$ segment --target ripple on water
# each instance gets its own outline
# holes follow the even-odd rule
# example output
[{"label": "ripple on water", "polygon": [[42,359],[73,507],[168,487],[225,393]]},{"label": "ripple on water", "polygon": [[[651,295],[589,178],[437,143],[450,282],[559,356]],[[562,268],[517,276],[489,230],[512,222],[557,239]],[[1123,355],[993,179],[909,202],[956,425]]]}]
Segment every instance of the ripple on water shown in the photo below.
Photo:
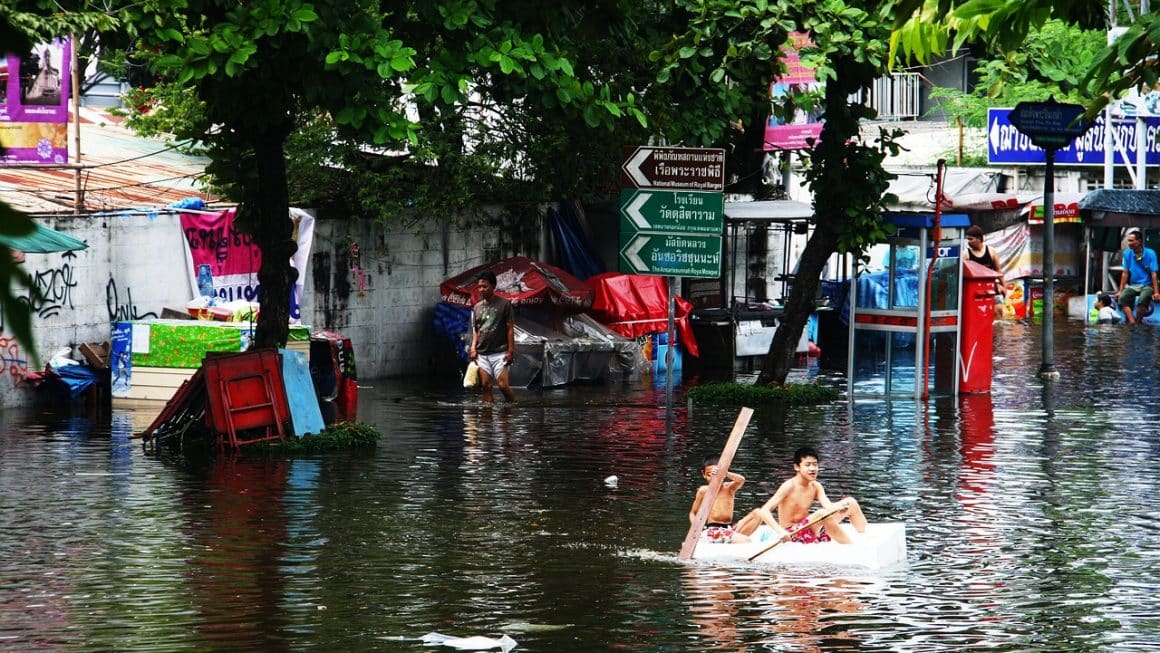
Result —
[{"label": "ripple on water", "polygon": [[0,414],[0,648],[87,650],[421,650],[418,638],[431,630],[463,636],[512,634],[524,650],[775,651],[1150,650],[1160,631],[1153,611],[1157,572],[1160,459],[1159,407],[1139,399],[1138,387],[1156,387],[1156,329],[1094,331],[1060,321],[1055,348],[1064,383],[1045,385],[1035,378],[1041,350],[1035,325],[1003,325],[998,329],[993,393],[932,402],[862,401],[786,411],[758,409],[732,467],[746,477],[735,514],[765,500],[792,471],[792,451],[807,442],[822,452],[821,480],[832,497],[854,495],[872,520],[907,522],[909,559],[904,568],[870,571],[686,564],[676,560],[704,455],[721,451],[737,410],[698,406],[689,412],[678,386],[674,413],[666,414],[663,384],[584,386],[524,395],[521,405],[485,407],[457,387],[381,380],[360,393],[361,416],[386,434],[375,453],[278,460],[171,461],[143,456],[123,420],[101,421],[31,411]]}]

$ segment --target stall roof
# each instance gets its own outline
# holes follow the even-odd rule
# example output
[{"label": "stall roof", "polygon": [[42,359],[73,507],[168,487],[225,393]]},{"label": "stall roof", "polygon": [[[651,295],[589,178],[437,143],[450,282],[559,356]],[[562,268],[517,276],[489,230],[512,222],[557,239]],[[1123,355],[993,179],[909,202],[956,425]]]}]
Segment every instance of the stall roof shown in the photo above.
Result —
[{"label": "stall roof", "polygon": [[1141,227],[1160,228],[1160,190],[1098,189],[1089,192],[1079,203],[1080,213],[1103,226],[1120,227],[1136,226]]},{"label": "stall roof", "polygon": [[[960,200],[965,204],[972,202],[978,202],[985,196],[997,195],[1001,172],[994,170],[949,167],[945,170],[942,193],[944,197],[953,198],[953,205],[944,205],[944,208],[960,211],[973,210],[972,206],[959,206]],[[934,198],[936,171],[934,167],[906,167],[904,168],[892,168],[888,171],[898,176],[890,182],[889,191],[897,199],[890,209],[897,211],[931,211],[934,207]],[[983,207],[989,210],[994,210],[990,205]]]},{"label": "stall roof", "polygon": [[763,200],[765,201],[725,202],[724,213],[727,221],[740,222],[783,222],[804,221],[812,219],[814,213],[811,204],[790,200]]}]

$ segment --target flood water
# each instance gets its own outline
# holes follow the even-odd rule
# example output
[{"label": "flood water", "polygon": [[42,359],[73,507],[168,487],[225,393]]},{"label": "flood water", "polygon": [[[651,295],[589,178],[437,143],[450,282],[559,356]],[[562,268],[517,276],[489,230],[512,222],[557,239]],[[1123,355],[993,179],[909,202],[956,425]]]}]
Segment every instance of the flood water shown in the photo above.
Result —
[{"label": "flood water", "polygon": [[519,406],[485,409],[452,378],[439,385],[399,380],[362,380],[359,416],[386,434],[377,451],[281,460],[220,459],[201,463],[147,455],[130,435],[149,421],[125,410],[104,418],[29,410],[0,412],[0,650],[168,651],[453,651],[421,643],[424,633],[514,638],[520,651],[1146,651],[1160,641],[1156,591],[1160,584],[1158,366],[1160,331],[1146,327],[1088,327],[1060,320],[1054,345],[1061,382],[1045,388],[1038,379],[1041,326],[1003,322],[997,326],[993,394],[930,403],[863,401],[784,411],[758,408],[731,468],[749,479],[738,500],[739,510],[761,502],[792,472],[792,451],[810,443],[822,452],[821,479],[831,497],[856,495],[871,520],[907,523],[908,564],[880,571],[677,562],[703,455],[720,451],[738,413],[735,408],[688,407],[679,396],[667,420],[663,385],[650,380],[522,394]]}]

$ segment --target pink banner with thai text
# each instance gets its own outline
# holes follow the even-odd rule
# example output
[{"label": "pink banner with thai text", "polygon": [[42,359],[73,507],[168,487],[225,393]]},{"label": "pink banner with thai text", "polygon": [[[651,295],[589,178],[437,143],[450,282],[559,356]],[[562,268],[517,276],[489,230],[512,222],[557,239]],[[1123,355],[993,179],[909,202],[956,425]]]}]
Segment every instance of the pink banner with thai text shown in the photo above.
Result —
[{"label": "pink banner with thai text", "polygon": [[[257,275],[261,265],[261,253],[250,234],[240,230],[234,225],[235,209],[231,209],[218,213],[181,213],[181,225],[188,248],[191,265],[188,270],[193,296],[199,295],[199,274],[206,265],[212,279],[213,297],[223,302],[241,301],[258,302],[261,290]],[[305,280],[305,269],[312,244],[314,217],[300,209],[290,209],[290,218],[294,228],[293,237],[299,247],[290,262],[299,272],[297,281],[291,289],[290,307],[291,323],[300,323],[301,301]]]}]

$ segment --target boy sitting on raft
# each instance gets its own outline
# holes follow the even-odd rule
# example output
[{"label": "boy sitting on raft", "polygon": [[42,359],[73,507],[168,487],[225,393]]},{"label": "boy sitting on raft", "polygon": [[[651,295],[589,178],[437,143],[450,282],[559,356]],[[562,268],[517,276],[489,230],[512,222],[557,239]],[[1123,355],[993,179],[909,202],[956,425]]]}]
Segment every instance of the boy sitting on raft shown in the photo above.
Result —
[{"label": "boy sitting on raft", "polygon": [[[727,471],[707,518],[703,534],[712,543],[738,543],[750,541],[747,536],[738,532],[733,525],[733,511],[736,493],[746,481],[742,475]],[[709,456],[703,461],[701,472],[707,484],[698,488],[695,499],[689,513],[689,521],[693,523],[714,477],[719,473],[717,456]]]},{"label": "boy sitting on raft", "polygon": [[[745,535],[753,535],[763,524],[773,531],[774,537],[794,542],[807,543],[834,541],[844,544],[851,542],[851,538],[838,524],[848,517],[854,529],[860,533],[866,531],[867,521],[857,501],[851,497],[846,497],[835,503],[829,500],[822,485],[816,480],[819,469],[819,456],[812,447],[800,447],[794,454],[795,476],[783,482],[774,495],[759,508],[752,511],[736,524],[735,531]],[[838,511],[821,521],[804,528],[814,514],[828,512],[838,506]],[[822,507],[812,515],[810,511],[815,501]],[[777,521],[772,514],[773,510],[777,510]],[[771,538],[759,536],[760,541]]]}]

